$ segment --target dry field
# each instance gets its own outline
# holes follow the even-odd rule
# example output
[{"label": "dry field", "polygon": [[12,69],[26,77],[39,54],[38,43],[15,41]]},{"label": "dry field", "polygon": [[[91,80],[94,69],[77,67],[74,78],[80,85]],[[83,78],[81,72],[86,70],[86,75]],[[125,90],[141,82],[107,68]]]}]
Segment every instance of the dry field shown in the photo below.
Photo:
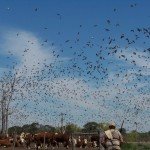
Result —
[{"label": "dry field", "polygon": [[[20,147],[15,147],[15,149],[14,149],[11,147],[8,148],[4,148],[0,147],[0,150],[28,150],[26,148]],[[98,150],[98,148],[85,148],[87,149],[83,148],[85,149],[81,148],[76,148],[73,150]],[[62,147],[58,149],[58,148],[53,149],[53,150],[72,150],[72,148],[67,149]],[[52,150],[52,149],[53,148],[47,148],[49,149],[45,149],[45,150]],[[36,149],[32,147],[31,150],[35,150]],[[44,149],[39,149],[40,150],[44,150]]]},{"label": "dry field", "polygon": [[[0,150],[27,150],[27,148],[23,147],[14,147],[16,148],[10,147],[6,148],[0,147]],[[64,148],[61,144],[59,148],[56,148],[52,149],[52,147],[50,147],[46,149],[45,150],[69,150],[73,150],[72,148],[71,146],[69,149]],[[98,150],[98,148],[75,148],[74,150],[94,150]],[[31,150],[35,150],[34,144],[31,145]],[[42,149],[38,149],[40,150],[44,150],[43,148],[40,148]],[[103,150],[102,148],[101,150]]]}]

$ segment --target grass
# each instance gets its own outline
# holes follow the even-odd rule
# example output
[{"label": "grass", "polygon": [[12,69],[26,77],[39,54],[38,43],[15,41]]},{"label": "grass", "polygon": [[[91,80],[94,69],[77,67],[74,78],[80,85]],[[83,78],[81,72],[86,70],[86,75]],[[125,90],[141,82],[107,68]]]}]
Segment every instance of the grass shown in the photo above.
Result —
[{"label": "grass", "polygon": [[150,143],[127,143],[125,144],[124,144],[120,147],[122,147],[122,150],[150,150]]}]

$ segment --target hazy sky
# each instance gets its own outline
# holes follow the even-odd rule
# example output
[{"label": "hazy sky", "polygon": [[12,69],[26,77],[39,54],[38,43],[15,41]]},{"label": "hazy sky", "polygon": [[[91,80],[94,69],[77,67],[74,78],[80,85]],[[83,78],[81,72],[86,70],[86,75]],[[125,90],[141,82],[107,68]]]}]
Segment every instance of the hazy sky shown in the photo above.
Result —
[{"label": "hazy sky", "polygon": [[[3,76],[3,73],[8,71],[13,64],[17,62],[15,68],[20,70],[19,75],[24,76],[27,81],[32,80],[38,85],[29,87],[29,91],[25,90],[22,82],[18,87],[24,90],[25,99],[18,96],[19,105],[17,109],[19,113],[29,115],[27,119],[17,116],[17,114],[11,116],[13,121],[9,125],[29,123],[35,121],[46,124],[58,125],[60,122],[60,118],[59,114],[62,112],[67,114],[65,117],[65,123],[70,122],[82,125],[89,121],[108,122],[112,120],[116,122],[119,128],[123,119],[125,119],[125,126],[128,130],[132,130],[136,128],[136,121],[138,124],[138,130],[143,131],[150,130],[150,94],[149,96],[150,88],[149,84],[150,78],[150,53],[149,46],[150,26],[149,0],[123,0],[125,1],[117,0],[0,0],[0,75]],[[117,52],[110,49],[116,46]],[[51,68],[50,64],[53,64],[52,71]],[[38,78],[33,75],[38,74]],[[27,71],[23,70],[27,67]],[[29,83],[26,87],[30,86]],[[140,31],[137,29],[143,29]]]}]

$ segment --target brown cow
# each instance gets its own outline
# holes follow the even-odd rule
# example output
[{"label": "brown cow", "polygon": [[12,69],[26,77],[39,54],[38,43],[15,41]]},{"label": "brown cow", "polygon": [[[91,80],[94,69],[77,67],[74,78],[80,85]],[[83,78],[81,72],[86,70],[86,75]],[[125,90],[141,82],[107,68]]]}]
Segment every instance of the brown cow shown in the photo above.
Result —
[{"label": "brown cow", "polygon": [[48,147],[50,146],[53,140],[53,136],[56,135],[54,133],[44,132],[40,132],[42,133],[38,133],[34,135],[34,141],[36,145],[36,149],[38,150],[39,147],[43,147],[44,146],[44,142],[45,142],[45,146]]},{"label": "brown cow", "polygon": [[18,140],[16,141],[19,141],[20,144],[24,146],[28,149],[32,148],[30,146],[31,142],[35,141],[33,139],[33,135],[29,133],[23,133],[25,132],[21,133],[21,134]]},{"label": "brown cow", "polygon": [[88,144],[88,140],[86,138],[82,137],[79,136],[76,141],[76,145],[75,146],[79,148],[86,148]]},{"label": "brown cow", "polygon": [[56,143],[59,148],[59,144],[62,143],[64,147],[69,148],[69,146],[71,143],[70,139],[71,139],[69,134],[63,133],[58,133],[56,134],[55,134],[53,138],[53,142],[57,142]]},{"label": "brown cow", "polygon": [[0,146],[8,147],[12,146],[12,144],[8,138],[6,139],[1,139],[0,142]]},{"label": "brown cow", "polygon": [[12,138],[8,135],[4,135],[0,134],[0,146],[9,147],[11,146],[13,142],[13,138]]},{"label": "brown cow", "polygon": [[25,136],[24,141],[25,139],[25,145],[27,149],[30,149],[31,148],[30,144],[32,143],[30,142],[34,142],[34,139],[32,134],[28,133],[26,133]]}]

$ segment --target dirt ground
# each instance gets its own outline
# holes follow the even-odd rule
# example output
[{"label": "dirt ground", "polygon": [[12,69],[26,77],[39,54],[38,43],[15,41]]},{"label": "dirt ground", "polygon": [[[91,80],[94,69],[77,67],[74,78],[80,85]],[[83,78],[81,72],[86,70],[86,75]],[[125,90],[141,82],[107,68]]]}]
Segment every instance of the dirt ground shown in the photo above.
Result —
[{"label": "dirt ground", "polygon": [[[15,149],[13,149],[13,147],[6,148],[0,147],[0,150],[28,150],[26,148],[20,147],[15,147]],[[90,148],[85,148],[87,149],[83,148],[85,149],[81,148],[76,148],[73,150],[98,150],[98,148],[92,148],[94,149]],[[67,149],[62,147],[61,148],[57,149],[59,148],[55,148],[54,150],[72,150],[72,148]],[[49,149],[45,149],[46,150],[52,150],[52,148],[47,148]],[[31,150],[35,150],[36,149],[32,147]],[[40,150],[44,150],[44,149],[40,149]]]},{"label": "dirt ground", "polygon": [[[68,149],[64,148],[61,144],[59,148],[56,148],[52,149],[52,147],[50,147],[46,149],[45,150],[98,150],[98,148],[78,148],[72,149],[72,147],[71,147]],[[13,145],[12,147],[4,148],[5,147],[0,147],[0,150],[27,150],[27,148],[23,147],[24,146],[18,147],[13,148]],[[32,142],[31,146],[31,150],[35,150],[34,144]],[[45,148],[41,148],[41,149],[38,150],[44,150],[44,149]],[[101,148],[101,150],[102,150],[102,149]]]}]

